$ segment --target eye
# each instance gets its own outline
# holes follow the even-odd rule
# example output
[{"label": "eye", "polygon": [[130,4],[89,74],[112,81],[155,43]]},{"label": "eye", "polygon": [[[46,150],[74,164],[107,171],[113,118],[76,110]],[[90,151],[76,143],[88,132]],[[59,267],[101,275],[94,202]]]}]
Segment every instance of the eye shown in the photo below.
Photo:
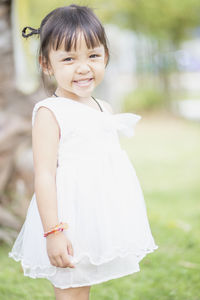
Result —
[{"label": "eye", "polygon": [[93,54],[89,57],[96,58],[91,56],[94,56],[99,57],[101,55],[96,54]]},{"label": "eye", "polygon": [[65,61],[69,61],[70,62],[72,60],[69,60],[74,58],[69,57],[62,60]]}]

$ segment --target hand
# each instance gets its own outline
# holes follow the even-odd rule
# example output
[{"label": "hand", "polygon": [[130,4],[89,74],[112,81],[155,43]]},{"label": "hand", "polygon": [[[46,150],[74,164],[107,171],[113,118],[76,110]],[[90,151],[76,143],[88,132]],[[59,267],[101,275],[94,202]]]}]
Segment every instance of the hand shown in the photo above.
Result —
[{"label": "hand", "polygon": [[75,268],[75,266],[71,263],[69,259],[68,254],[73,256],[73,250],[71,242],[65,235],[63,232],[57,232],[59,233],[54,234],[56,233],[49,234],[46,238],[46,243],[48,256],[50,260],[51,264],[57,267],[65,268],[66,267]]}]

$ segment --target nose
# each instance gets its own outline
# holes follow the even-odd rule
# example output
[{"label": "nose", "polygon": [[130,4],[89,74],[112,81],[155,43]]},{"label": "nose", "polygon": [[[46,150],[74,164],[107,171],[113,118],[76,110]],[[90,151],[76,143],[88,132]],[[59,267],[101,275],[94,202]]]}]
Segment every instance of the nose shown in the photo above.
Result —
[{"label": "nose", "polygon": [[86,73],[90,72],[90,67],[87,62],[81,62],[78,66],[76,71],[78,72],[76,73],[83,74],[88,74]]}]

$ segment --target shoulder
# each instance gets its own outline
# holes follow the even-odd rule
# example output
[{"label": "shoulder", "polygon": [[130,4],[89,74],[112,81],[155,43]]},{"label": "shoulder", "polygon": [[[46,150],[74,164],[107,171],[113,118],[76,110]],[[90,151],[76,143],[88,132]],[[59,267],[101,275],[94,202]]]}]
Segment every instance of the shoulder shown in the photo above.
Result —
[{"label": "shoulder", "polygon": [[107,103],[109,102],[101,99],[96,99],[98,100],[101,105],[102,103],[102,107],[103,105],[110,113],[114,114],[113,108],[112,107],[110,103]]},{"label": "shoulder", "polygon": [[46,128],[50,126],[55,126],[60,127],[60,117],[58,113],[57,114],[57,109],[55,109],[57,106],[58,105],[53,102],[55,101],[49,101],[49,97],[45,99],[41,100],[36,103],[33,108],[32,119],[32,126],[34,125],[36,120],[37,120],[38,127],[39,126],[44,127]]},{"label": "shoulder", "polygon": [[40,106],[51,105],[51,103],[54,103],[54,99],[52,98],[47,98],[43,99],[35,103],[33,107],[33,110],[39,108]]},{"label": "shoulder", "polygon": [[37,114],[37,117],[41,115],[41,114],[46,116],[49,117],[47,116],[52,116],[52,113],[54,109],[55,104],[52,102],[50,102],[48,98],[41,100],[36,103],[35,104],[33,107],[33,116],[34,120]]}]

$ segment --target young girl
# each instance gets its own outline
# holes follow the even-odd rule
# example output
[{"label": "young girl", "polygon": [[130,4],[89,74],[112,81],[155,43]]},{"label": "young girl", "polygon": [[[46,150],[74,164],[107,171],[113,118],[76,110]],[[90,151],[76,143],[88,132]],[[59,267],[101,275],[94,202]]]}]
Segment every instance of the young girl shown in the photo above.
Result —
[{"label": "young girl", "polygon": [[144,200],[141,188],[133,166],[130,161],[126,151],[121,148],[118,133],[124,134],[129,137],[134,136],[134,126],[142,117],[132,113],[114,113],[110,105],[105,101],[96,99],[91,95],[95,88],[103,80],[105,69],[109,60],[109,51],[107,45],[107,40],[103,26],[90,8],[73,4],[53,10],[42,20],[40,28],[36,30],[30,27],[31,32],[26,34],[27,26],[23,30],[23,38],[39,33],[40,41],[39,62],[45,74],[54,76],[57,84],[56,92],[50,97],[43,99],[34,105],[32,119],[32,138],[34,169],[34,184],[35,190],[27,214],[25,221],[9,255],[17,261],[21,261],[25,276],[33,278],[47,278],[54,287],[56,299],[89,299],[90,286],[140,271],[139,263],[146,254],[154,251],[158,246],[154,243],[149,224]]}]

